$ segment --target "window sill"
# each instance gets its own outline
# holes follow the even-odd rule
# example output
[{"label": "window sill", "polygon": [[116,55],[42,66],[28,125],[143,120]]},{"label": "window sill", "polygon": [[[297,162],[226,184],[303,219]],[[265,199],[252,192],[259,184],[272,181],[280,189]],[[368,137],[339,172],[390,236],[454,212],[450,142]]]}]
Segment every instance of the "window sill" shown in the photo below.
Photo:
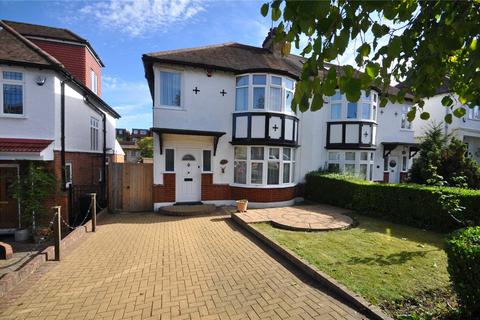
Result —
[{"label": "window sill", "polygon": [[26,119],[29,118],[25,115],[6,114],[0,114],[0,118],[4,118],[19,119]]},{"label": "window sill", "polygon": [[412,129],[401,128],[400,131],[405,132],[414,132],[414,130]]},{"label": "window sill", "polygon": [[296,183],[290,183],[274,185],[268,185],[260,184],[262,185],[256,184],[245,184],[231,183],[233,184],[228,184],[233,187],[250,188],[267,189],[286,188],[292,187],[296,186]]},{"label": "window sill", "polygon": [[154,108],[159,109],[169,110],[178,111],[186,111],[186,108],[184,107],[165,106],[157,106]]}]

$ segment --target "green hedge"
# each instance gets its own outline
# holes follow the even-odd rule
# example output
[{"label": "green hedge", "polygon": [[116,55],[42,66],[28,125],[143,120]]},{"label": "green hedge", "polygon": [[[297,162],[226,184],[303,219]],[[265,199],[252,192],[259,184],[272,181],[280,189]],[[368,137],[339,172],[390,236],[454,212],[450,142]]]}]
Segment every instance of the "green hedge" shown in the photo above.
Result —
[{"label": "green hedge", "polygon": [[480,227],[473,227],[460,230],[454,233],[447,239],[445,248],[448,258],[448,269],[463,312],[464,312],[467,318],[476,319],[480,318]]},{"label": "green hedge", "polygon": [[306,177],[305,195],[306,199],[352,209],[373,216],[416,227],[444,232],[454,230],[460,227],[442,207],[439,202],[439,190],[446,194],[454,194],[460,199],[461,205],[465,207],[461,215],[456,217],[464,221],[471,221],[476,225],[480,225],[480,191],[465,189],[441,187],[433,187],[410,184],[380,184],[335,174],[328,174],[317,172],[311,172]]}]

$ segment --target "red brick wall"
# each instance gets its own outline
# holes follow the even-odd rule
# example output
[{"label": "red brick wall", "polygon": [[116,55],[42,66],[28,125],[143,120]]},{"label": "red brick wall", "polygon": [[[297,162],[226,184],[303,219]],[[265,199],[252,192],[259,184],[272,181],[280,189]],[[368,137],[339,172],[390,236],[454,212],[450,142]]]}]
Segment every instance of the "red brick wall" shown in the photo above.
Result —
[{"label": "red brick wall", "polygon": [[406,183],[408,179],[408,172],[400,172],[400,182],[402,183]]},{"label": "red brick wall", "polygon": [[34,39],[30,40],[61,62],[72,75],[78,80],[85,84],[86,84],[86,80],[85,76],[86,72],[86,53],[85,55],[86,48],[82,46],[68,44]]},{"label": "red brick wall", "polygon": [[383,181],[384,183],[388,183],[389,181],[389,172],[384,172],[383,177]]},{"label": "red brick wall", "polygon": [[175,202],[176,193],[175,192],[176,185],[175,180],[175,173],[164,173],[163,176],[164,181],[162,185],[153,185],[153,202]]},{"label": "red brick wall", "polygon": [[93,70],[97,75],[97,90],[98,90],[96,95],[101,96],[102,81],[102,69],[95,58],[87,48],[86,47],[84,51],[85,53],[85,74],[86,82],[85,82],[88,88],[92,88],[91,83],[91,70]]},{"label": "red brick wall", "polygon": [[[72,173],[73,179],[72,177],[73,184],[78,185],[94,185],[99,183],[100,175],[100,171],[102,168],[102,154],[89,153],[73,152],[66,152],[65,155],[66,162],[72,163],[73,175]],[[60,162],[60,152],[55,152],[55,159],[59,159]],[[61,167],[60,163],[58,167],[61,171]]]},{"label": "red brick wall", "polygon": [[89,88],[91,88],[91,70],[94,70],[97,75],[98,81],[98,95],[101,96],[102,71],[101,67],[95,58],[85,46],[81,45],[77,45],[34,39],[30,40],[60,61],[73,76]]},{"label": "red brick wall", "polygon": [[213,184],[213,174],[208,173],[202,174],[201,191],[201,200],[205,201],[212,200],[226,200],[231,199],[230,186],[226,184]]}]

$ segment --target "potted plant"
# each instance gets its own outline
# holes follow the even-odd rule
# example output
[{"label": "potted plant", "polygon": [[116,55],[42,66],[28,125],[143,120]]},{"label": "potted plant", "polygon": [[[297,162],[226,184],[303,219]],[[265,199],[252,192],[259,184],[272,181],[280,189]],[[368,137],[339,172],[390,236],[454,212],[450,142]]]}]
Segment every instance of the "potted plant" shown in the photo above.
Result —
[{"label": "potted plant", "polygon": [[[20,205],[21,215],[21,224],[15,234],[15,241],[27,241],[32,234],[37,240],[39,226],[44,222],[48,211],[45,207],[45,203],[48,198],[55,194],[56,182],[55,177],[52,172],[43,167],[35,165],[34,162],[30,162],[27,167],[16,181],[11,185],[13,198],[17,200]],[[44,235],[42,231],[40,236]]]},{"label": "potted plant", "polygon": [[237,212],[246,212],[247,210],[248,204],[248,200],[246,199],[240,199],[242,200],[237,200],[236,203],[237,208]]}]

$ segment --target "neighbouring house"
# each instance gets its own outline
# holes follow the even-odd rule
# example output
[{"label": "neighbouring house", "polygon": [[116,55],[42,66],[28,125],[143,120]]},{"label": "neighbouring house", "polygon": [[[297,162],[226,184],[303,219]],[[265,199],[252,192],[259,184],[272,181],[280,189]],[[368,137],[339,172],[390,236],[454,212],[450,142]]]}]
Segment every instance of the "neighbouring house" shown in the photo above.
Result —
[{"label": "neighbouring house", "polygon": [[137,143],[137,142],[146,137],[150,137],[152,135],[150,129],[140,129],[134,128],[131,132],[127,129],[119,128],[116,132],[117,141],[119,142],[125,154],[124,158],[124,162],[131,163],[137,163],[141,162],[146,163],[150,163],[153,161],[149,158],[143,158],[141,155],[141,151]]},{"label": "neighbouring house", "polygon": [[[154,175],[153,197],[156,208],[178,202],[212,202],[218,204],[231,204],[238,199],[248,199],[253,206],[273,206],[294,204],[296,196],[301,195],[301,184],[309,171],[325,168],[353,174],[374,181],[399,182],[405,179],[417,146],[414,142],[414,134],[406,115],[412,103],[388,104],[386,108],[378,108],[378,89],[373,88],[368,96],[365,92],[357,103],[350,103],[339,92],[331,97],[325,97],[326,105],[318,112],[292,112],[291,105],[295,83],[299,79],[304,58],[294,55],[282,56],[270,33],[261,47],[232,43],[143,54],[144,69],[153,101]],[[390,92],[398,92],[393,86]]]},{"label": "neighbouring house", "polygon": [[122,153],[116,145],[115,134],[116,120],[121,116],[101,99],[101,71],[103,63],[88,41],[68,30],[24,23],[0,20],[0,230],[19,228],[19,205],[11,197],[9,186],[30,161],[42,163],[55,173],[59,186],[59,190],[56,195],[52,195],[51,204],[61,205],[64,218],[72,224],[82,208],[81,199],[89,192],[97,192],[101,202],[106,200],[108,161],[115,161],[115,156]]},{"label": "neighbouring house", "polygon": [[[443,124],[445,134],[450,134],[467,144],[468,150],[468,155],[480,163],[480,110],[478,105],[473,108],[464,105],[467,110],[465,117],[459,118],[452,116],[453,120],[451,124],[447,124],[443,119],[447,114],[452,113],[452,109],[443,107],[441,102],[444,97],[450,95],[448,87],[448,80],[444,86],[437,88],[436,93],[433,97],[425,100],[425,104],[422,110],[429,112],[430,118],[427,122],[420,119],[415,119],[412,123],[415,133],[415,139],[419,142],[424,135],[426,130],[433,124]],[[454,109],[462,106],[457,96],[453,94],[452,98],[454,101]]]}]

